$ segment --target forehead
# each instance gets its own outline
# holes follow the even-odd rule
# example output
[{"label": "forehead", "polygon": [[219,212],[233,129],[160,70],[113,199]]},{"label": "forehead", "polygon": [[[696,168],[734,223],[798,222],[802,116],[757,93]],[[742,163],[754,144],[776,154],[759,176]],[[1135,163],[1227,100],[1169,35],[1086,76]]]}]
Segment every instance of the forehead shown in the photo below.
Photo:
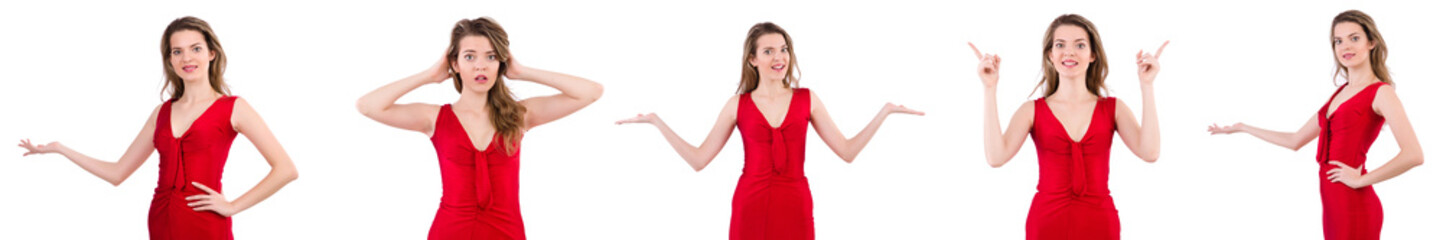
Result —
[{"label": "forehead", "polygon": [[764,34],[758,38],[757,37],[756,44],[760,47],[777,47],[781,46],[786,45],[785,39],[781,34],[777,33],[767,33],[769,34]]},{"label": "forehead", "polygon": [[481,52],[493,51],[493,47],[490,41],[486,36],[474,35],[464,36],[458,43],[458,46],[461,51],[471,50]]},{"label": "forehead", "polygon": [[1088,40],[1089,37],[1086,31],[1081,27],[1073,25],[1062,25],[1053,30],[1053,40],[1071,41],[1075,40],[1080,39]]},{"label": "forehead", "polygon": [[204,42],[204,36],[200,32],[193,30],[181,30],[172,33],[170,37],[169,42],[171,47],[187,47],[194,44]]},{"label": "forehead", "polygon": [[1333,26],[1333,35],[1336,37],[1340,37],[1347,36],[1354,33],[1361,34],[1363,33],[1363,29],[1361,25],[1357,23],[1353,22],[1343,22],[1337,24]]}]

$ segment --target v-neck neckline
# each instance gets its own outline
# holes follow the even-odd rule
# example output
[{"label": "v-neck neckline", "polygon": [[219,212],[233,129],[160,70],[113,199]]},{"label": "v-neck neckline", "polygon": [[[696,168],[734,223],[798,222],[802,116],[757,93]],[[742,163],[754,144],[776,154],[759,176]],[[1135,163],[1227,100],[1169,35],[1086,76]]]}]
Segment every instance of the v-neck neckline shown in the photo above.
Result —
[{"label": "v-neck neckline", "polygon": [[463,122],[459,119],[459,114],[456,113],[454,104],[448,108],[448,109],[459,127],[461,128],[461,131],[465,137],[467,144],[471,150],[478,152],[483,153],[487,152],[493,149],[492,144],[493,146],[496,142],[499,131],[493,131],[491,138],[491,142],[485,146],[485,149],[478,148],[473,139],[469,131],[467,131],[465,126]]},{"label": "v-neck neckline", "polygon": [[1333,115],[1345,105],[1349,103],[1353,100],[1357,98],[1357,96],[1375,85],[1382,84],[1382,81],[1378,81],[1370,84],[1357,92],[1350,96],[1342,102],[1338,104],[1336,108],[1332,106],[1332,103],[1336,101],[1338,96],[1350,83],[1346,83],[1341,87],[1331,96],[1324,109],[1323,116],[1325,120],[1331,120]]},{"label": "v-neck neckline", "polygon": [[1096,119],[1102,102],[1105,98],[1100,98],[1095,101],[1092,112],[1089,117],[1087,124],[1083,126],[1087,129],[1082,132],[1082,136],[1074,139],[1066,125],[1062,123],[1060,119],[1050,107],[1045,98],[1040,101],[1045,105],[1043,107],[1047,110],[1054,123],[1061,127],[1068,140],[1075,143],[1084,141],[1090,134],[1093,129],[1092,125]]},{"label": "v-neck neckline", "polygon": [[172,140],[178,140],[187,136],[191,129],[194,129],[196,123],[210,113],[211,111],[217,103],[228,96],[222,96],[212,101],[203,111],[203,112],[194,119],[192,119],[185,129],[181,131],[179,136],[175,135],[174,103],[180,101],[177,99],[168,103],[167,119],[169,119],[168,123],[171,133]]},{"label": "v-neck neckline", "polygon": [[793,111],[790,109],[793,104],[795,104],[797,91],[794,89],[790,89],[792,90],[791,95],[787,100],[787,104],[785,108],[786,111],[782,117],[784,118],[779,121],[776,126],[771,126],[771,121],[767,118],[766,113],[762,111],[757,103],[755,94],[748,94],[749,101],[753,107],[763,120],[767,123],[766,125],[771,129],[778,129],[784,126],[788,121]]}]

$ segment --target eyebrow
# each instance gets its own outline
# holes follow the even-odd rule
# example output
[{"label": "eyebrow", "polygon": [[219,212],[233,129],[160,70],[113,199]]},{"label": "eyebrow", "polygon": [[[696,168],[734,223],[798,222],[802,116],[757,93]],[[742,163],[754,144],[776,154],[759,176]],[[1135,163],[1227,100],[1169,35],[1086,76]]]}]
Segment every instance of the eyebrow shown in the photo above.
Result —
[{"label": "eyebrow", "polygon": [[[1360,35],[1358,32],[1352,32],[1348,34],[1345,35],[1348,37],[1350,37]],[[1336,36],[1334,36],[1334,38],[1339,38]]]},{"label": "eyebrow", "polygon": [[[1086,41],[1086,38],[1079,38],[1072,41],[1076,42],[1081,42]],[[1064,39],[1055,39],[1052,41],[1057,42],[1066,42],[1066,40]]]},{"label": "eyebrow", "polygon": [[[190,47],[197,47],[201,45],[201,43],[197,42],[199,43],[194,43],[189,46]],[[173,47],[170,49],[179,49],[179,47]]]}]

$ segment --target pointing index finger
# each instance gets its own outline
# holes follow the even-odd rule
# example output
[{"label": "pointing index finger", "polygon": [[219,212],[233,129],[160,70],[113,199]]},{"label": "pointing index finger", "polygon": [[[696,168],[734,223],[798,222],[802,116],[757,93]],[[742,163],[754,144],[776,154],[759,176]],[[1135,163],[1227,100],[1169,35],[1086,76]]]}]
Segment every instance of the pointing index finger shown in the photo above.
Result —
[{"label": "pointing index finger", "polygon": [[1154,58],[1159,58],[1162,54],[1165,48],[1170,42],[1170,40],[1166,41],[1157,49],[1157,51],[1153,54]]},{"label": "pointing index finger", "polygon": [[984,58],[983,57],[982,53],[975,46],[972,42],[968,42],[968,44],[972,51],[974,51],[974,54],[980,59]]}]

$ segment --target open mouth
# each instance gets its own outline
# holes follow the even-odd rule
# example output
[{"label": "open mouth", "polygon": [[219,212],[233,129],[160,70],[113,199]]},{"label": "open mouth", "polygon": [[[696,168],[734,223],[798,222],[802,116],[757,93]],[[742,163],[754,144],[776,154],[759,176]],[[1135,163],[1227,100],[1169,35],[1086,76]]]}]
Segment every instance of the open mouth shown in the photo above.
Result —
[{"label": "open mouth", "polygon": [[1062,66],[1069,68],[1072,68],[1077,66],[1078,64],[1078,62],[1074,60],[1065,60],[1063,61],[1062,62]]},{"label": "open mouth", "polygon": [[490,80],[489,79],[489,78],[484,75],[478,75],[478,76],[474,78],[474,81],[478,83],[483,83],[483,84]]},{"label": "open mouth", "polygon": [[187,73],[190,73],[195,71],[199,67],[196,65],[186,65],[182,67],[182,70]]},{"label": "open mouth", "polygon": [[783,64],[775,64],[771,66],[771,69],[778,72],[784,71],[786,66]]},{"label": "open mouth", "polygon": [[1342,56],[1345,60],[1349,60],[1355,56],[1357,54],[1351,53],[1345,53],[1347,54],[1343,54]]}]

